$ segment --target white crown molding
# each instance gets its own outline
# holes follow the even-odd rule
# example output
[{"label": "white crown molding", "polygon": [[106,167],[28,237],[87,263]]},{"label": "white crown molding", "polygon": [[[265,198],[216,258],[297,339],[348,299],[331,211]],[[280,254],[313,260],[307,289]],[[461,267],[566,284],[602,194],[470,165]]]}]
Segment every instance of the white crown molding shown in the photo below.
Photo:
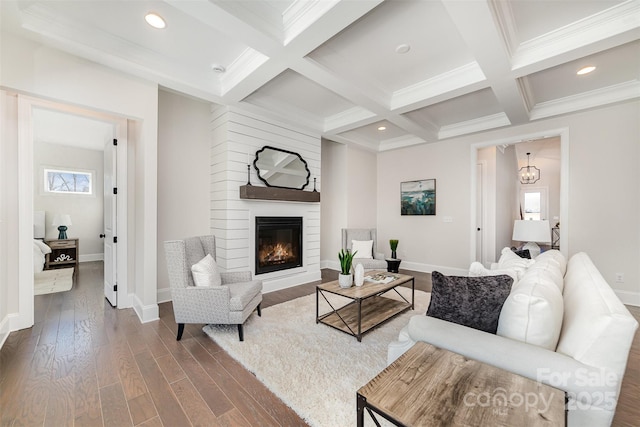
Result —
[{"label": "white crown molding", "polygon": [[489,0],[489,6],[496,20],[498,28],[502,37],[504,43],[510,56],[513,56],[517,49],[519,44],[519,41],[515,18],[513,14],[513,10],[509,1],[497,0]]},{"label": "white crown molding", "polygon": [[618,102],[626,101],[640,98],[640,81],[635,80],[603,88],[580,94],[557,99],[536,104],[530,113],[531,120],[537,120],[545,118],[601,106]]},{"label": "white crown molding", "polygon": [[517,83],[520,90],[521,95],[527,111],[531,112],[535,104],[535,98],[533,94],[533,90],[530,84],[529,78],[527,76],[517,79]]},{"label": "white crown molding", "polygon": [[324,132],[331,133],[338,133],[346,131],[375,122],[379,119],[376,114],[362,107],[353,107],[326,118],[324,124]]},{"label": "white crown molding", "polygon": [[323,138],[339,143],[347,145],[352,145],[367,151],[371,152],[376,153],[380,151],[380,147],[378,142],[367,139],[360,136],[355,137],[353,134],[348,136],[331,134],[333,135],[323,135]]},{"label": "white crown molding", "polygon": [[509,126],[511,123],[507,116],[504,112],[498,113],[454,124],[441,127],[438,136],[439,139],[443,139],[483,131],[500,127]]},{"label": "white crown molding", "polygon": [[227,70],[221,79],[221,94],[222,96],[226,94],[237,85],[246,79],[251,74],[257,70],[262,65],[269,60],[269,57],[251,48],[247,48],[229,65]]},{"label": "white crown molding", "polygon": [[288,44],[333,7],[342,0],[296,0],[283,12],[283,36],[285,46]]},{"label": "white crown molding", "polygon": [[[380,145],[379,151],[387,151],[426,143],[426,141],[421,138],[411,135],[407,135],[399,137],[388,139],[381,142]],[[431,142],[436,142],[435,140]]]},{"label": "white crown molding", "polygon": [[515,54],[512,58],[512,70],[516,70],[544,60],[615,36],[635,29],[640,28],[640,0],[628,0],[603,11],[520,44]]},{"label": "white crown molding", "polygon": [[420,106],[422,107],[429,105],[429,100],[433,101],[432,103],[443,101],[445,99],[433,99],[441,95],[448,94],[452,97],[461,95],[458,90],[465,88],[467,93],[471,91],[480,89],[477,84],[486,82],[486,78],[477,62],[471,62],[442,74],[406,87],[393,92],[389,108],[393,111],[407,108],[412,109],[416,108],[416,104],[426,104]]}]

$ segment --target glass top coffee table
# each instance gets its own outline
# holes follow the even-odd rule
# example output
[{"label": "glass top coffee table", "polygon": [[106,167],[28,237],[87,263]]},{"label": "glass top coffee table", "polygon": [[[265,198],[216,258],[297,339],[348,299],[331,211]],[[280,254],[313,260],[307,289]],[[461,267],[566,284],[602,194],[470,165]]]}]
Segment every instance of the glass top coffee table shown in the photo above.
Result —
[{"label": "glass top coffee table", "polygon": [[[365,281],[364,285],[359,287],[341,288],[337,280],[317,285],[316,290],[316,323],[322,323],[356,337],[359,342],[365,333],[380,325],[406,310],[414,308],[415,284],[413,276],[395,273],[393,274],[381,271],[370,271],[366,276],[370,277],[377,274],[393,275],[394,279],[388,283],[373,283]],[[397,287],[411,282],[411,302],[398,291]],[[348,303],[341,305],[330,301],[329,294],[334,294],[349,299]],[[321,298],[329,304],[330,312],[320,314],[319,309]],[[389,298],[388,293],[399,296],[399,299]]]}]

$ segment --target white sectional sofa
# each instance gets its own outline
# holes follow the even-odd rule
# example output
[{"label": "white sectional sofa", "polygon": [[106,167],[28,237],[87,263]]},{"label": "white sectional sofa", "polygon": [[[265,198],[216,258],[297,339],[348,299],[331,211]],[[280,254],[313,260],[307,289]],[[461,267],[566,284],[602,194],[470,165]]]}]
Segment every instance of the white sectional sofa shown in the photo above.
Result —
[{"label": "white sectional sofa", "polygon": [[392,342],[388,349],[388,363],[392,362],[418,341],[424,341],[436,346],[558,388],[567,392],[568,426],[609,426],[613,418],[630,348],[638,323],[621,302],[585,253],[577,253],[567,262],[558,251],[550,251],[536,259],[534,263],[512,275],[518,278],[501,310],[497,334],[488,333],[450,322],[422,315],[413,316],[400,333],[398,341]]}]

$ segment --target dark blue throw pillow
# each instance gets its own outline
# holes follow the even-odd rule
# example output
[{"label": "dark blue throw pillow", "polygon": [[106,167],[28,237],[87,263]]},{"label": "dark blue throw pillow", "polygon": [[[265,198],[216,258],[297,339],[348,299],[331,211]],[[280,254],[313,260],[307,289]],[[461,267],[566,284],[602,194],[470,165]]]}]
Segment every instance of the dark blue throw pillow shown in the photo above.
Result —
[{"label": "dark blue throw pillow", "polygon": [[503,304],[510,293],[513,279],[506,275],[474,277],[446,276],[434,270],[432,274],[432,290],[430,304],[426,314],[430,316],[487,332],[495,334],[497,330],[499,317]]}]

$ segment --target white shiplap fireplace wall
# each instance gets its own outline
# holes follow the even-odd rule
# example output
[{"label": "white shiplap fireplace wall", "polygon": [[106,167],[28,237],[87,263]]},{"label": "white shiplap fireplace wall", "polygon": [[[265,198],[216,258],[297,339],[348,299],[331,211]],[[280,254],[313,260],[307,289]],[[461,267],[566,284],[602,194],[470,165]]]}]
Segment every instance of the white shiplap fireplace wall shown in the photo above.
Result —
[{"label": "white shiplap fireplace wall", "polygon": [[312,191],[314,177],[317,188],[320,192],[321,144],[320,135],[313,135],[231,107],[213,106],[212,111],[211,134],[211,231],[217,238],[217,262],[223,271],[238,271],[249,270],[255,275],[255,264],[254,245],[256,216],[303,216],[303,267],[263,274],[255,277],[263,279],[263,291],[267,292],[306,283],[320,279],[320,203],[249,200],[239,199],[239,186],[247,184],[247,164],[251,162],[251,184],[258,186],[265,186],[257,177],[253,164],[256,151],[266,145],[299,153],[307,163],[311,173],[310,184],[303,190]]}]

